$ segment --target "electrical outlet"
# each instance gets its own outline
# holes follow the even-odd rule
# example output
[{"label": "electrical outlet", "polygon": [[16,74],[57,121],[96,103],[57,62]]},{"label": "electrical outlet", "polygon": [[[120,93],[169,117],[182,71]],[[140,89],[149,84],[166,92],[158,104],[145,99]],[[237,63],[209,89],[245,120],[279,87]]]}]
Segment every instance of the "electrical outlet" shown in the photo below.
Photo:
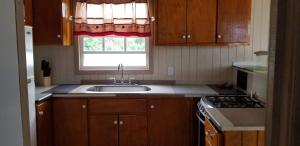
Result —
[{"label": "electrical outlet", "polygon": [[168,76],[173,76],[174,74],[174,67],[173,66],[169,66],[167,69]]}]

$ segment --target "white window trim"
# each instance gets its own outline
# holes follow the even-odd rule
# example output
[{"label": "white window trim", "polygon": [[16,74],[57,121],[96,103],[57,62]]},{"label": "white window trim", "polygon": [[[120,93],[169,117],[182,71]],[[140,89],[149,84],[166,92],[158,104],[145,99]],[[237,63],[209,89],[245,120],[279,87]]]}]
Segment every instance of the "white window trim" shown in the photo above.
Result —
[{"label": "white window trim", "polygon": [[[79,63],[79,71],[115,71],[118,69],[118,65],[114,66],[88,66],[90,67],[83,66],[84,55],[83,48],[83,37],[85,37],[86,36],[82,36],[78,37],[79,57],[78,59]],[[126,54],[135,54],[146,53],[146,66],[124,66],[124,70],[129,71],[149,71],[150,69],[150,62],[149,60],[150,56],[149,45],[150,47],[149,41],[150,43],[150,39],[148,36],[145,40],[145,52],[126,52]],[[103,54],[124,54],[124,52],[113,51],[111,52],[90,52],[88,53]],[[126,46],[126,42],[125,40],[125,44]],[[125,49],[126,51],[126,47],[125,45]],[[103,48],[104,50],[104,47]]]}]

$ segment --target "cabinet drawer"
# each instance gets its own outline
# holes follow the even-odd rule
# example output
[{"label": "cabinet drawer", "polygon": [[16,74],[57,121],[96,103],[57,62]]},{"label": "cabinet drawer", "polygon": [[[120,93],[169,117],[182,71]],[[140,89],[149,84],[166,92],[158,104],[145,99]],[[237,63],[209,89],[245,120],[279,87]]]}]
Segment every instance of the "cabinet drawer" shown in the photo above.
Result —
[{"label": "cabinet drawer", "polygon": [[89,114],[93,114],[110,113],[142,113],[146,112],[146,100],[144,99],[89,99],[88,102],[88,108]]}]

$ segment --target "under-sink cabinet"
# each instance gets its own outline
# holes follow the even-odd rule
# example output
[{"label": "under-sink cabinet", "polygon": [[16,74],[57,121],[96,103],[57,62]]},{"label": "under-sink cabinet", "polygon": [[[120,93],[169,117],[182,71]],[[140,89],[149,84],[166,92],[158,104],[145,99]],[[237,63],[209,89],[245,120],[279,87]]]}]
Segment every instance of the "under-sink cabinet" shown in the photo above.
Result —
[{"label": "under-sink cabinet", "polygon": [[146,100],[142,99],[90,99],[88,102],[88,124],[89,146],[147,146],[147,127],[146,104]]}]

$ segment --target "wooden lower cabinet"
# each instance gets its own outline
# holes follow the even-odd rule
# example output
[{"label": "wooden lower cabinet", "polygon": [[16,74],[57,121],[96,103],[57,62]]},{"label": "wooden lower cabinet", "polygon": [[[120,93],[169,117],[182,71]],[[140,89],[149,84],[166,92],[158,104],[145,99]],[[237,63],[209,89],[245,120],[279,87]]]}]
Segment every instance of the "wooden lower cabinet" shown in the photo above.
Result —
[{"label": "wooden lower cabinet", "polygon": [[54,146],[86,146],[88,145],[87,124],[87,108],[86,110],[87,103],[86,99],[80,99],[76,98],[72,99],[68,98],[57,98],[53,99],[53,109],[54,131]]},{"label": "wooden lower cabinet", "polygon": [[189,146],[193,144],[192,140],[193,133],[191,128],[194,114],[192,114],[192,100],[179,98],[178,99],[170,98],[164,98],[160,99],[149,99],[149,110],[148,114],[149,122],[149,146]]},{"label": "wooden lower cabinet", "polygon": [[147,146],[147,120],[146,99],[112,99],[106,98],[108,99],[89,99],[88,104],[88,116],[89,122],[88,126],[89,136],[89,146]]},{"label": "wooden lower cabinet", "polygon": [[147,119],[146,115],[120,115],[119,118],[119,146],[147,146]]},{"label": "wooden lower cabinet", "polygon": [[89,136],[89,146],[118,146],[118,115],[93,115],[89,116],[89,122],[88,126]]},{"label": "wooden lower cabinet", "polygon": [[216,129],[215,128],[212,123],[208,120],[206,119],[204,126],[205,124],[205,146],[222,146],[222,134]]},{"label": "wooden lower cabinet", "polygon": [[52,104],[51,100],[45,100],[47,101],[42,101],[37,103],[36,106],[37,130],[37,145],[40,146],[53,146],[53,133],[52,128],[53,130],[52,123]]},{"label": "wooden lower cabinet", "polygon": [[205,146],[264,146],[264,131],[229,131],[221,132],[216,129],[211,121],[206,118],[205,123]]}]

